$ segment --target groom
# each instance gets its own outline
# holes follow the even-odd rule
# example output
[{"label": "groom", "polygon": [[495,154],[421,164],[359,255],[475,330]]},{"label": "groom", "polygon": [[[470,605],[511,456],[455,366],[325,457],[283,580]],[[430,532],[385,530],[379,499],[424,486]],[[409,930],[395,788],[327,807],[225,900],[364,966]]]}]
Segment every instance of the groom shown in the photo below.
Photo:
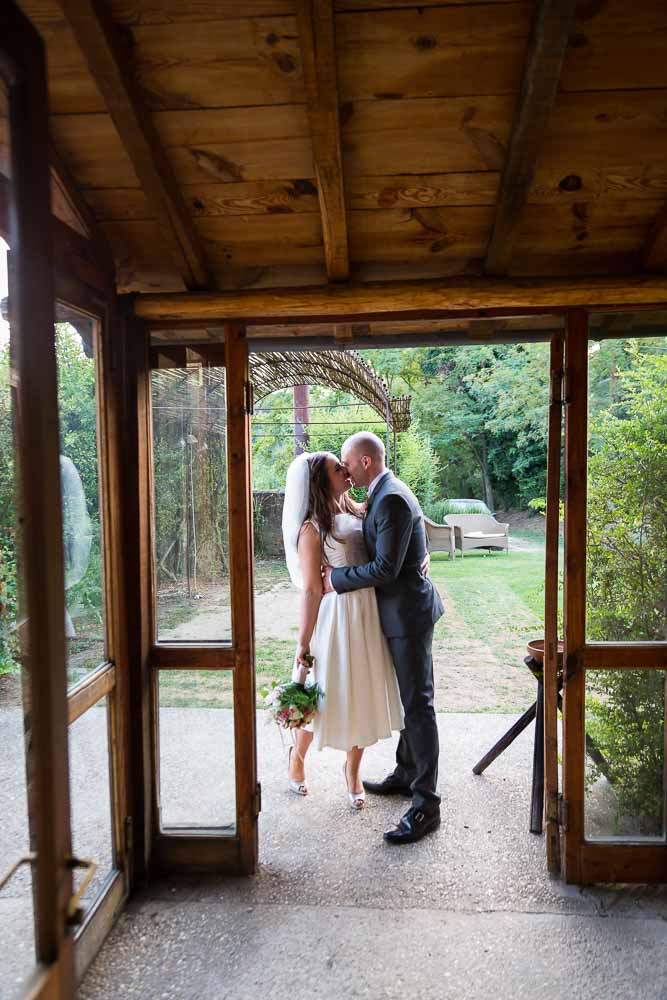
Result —
[{"label": "groom", "polygon": [[439,749],[438,733],[433,701],[433,676],[432,643],[434,624],[445,611],[438,591],[420,569],[427,551],[423,516],[418,501],[408,487],[386,468],[384,444],[375,434],[361,432],[347,439],[342,448],[341,460],[355,486],[368,486],[368,502],[362,530],[371,561],[362,566],[324,567],[324,592],[345,592],[371,587],[376,589],[381,626],[388,642],[396,671],[405,717],[405,725],[398,742],[395,770],[381,782],[363,782],[369,792],[384,795],[402,795],[412,798],[412,804],[394,829],[383,834],[386,842],[399,844],[417,841],[440,825],[440,798],[436,790]]}]

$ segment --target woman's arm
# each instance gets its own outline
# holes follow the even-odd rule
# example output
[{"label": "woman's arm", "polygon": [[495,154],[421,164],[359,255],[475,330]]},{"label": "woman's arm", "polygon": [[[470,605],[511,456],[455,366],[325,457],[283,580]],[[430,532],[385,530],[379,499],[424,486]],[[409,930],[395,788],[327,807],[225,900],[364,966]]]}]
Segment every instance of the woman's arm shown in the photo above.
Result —
[{"label": "woman's arm", "polygon": [[300,606],[300,624],[297,649],[297,659],[300,665],[310,667],[310,663],[303,658],[309,653],[309,646],[315,626],[323,593],[321,573],[321,565],[322,559],[319,533],[312,524],[306,524],[301,531],[298,544],[298,552],[303,582]]}]

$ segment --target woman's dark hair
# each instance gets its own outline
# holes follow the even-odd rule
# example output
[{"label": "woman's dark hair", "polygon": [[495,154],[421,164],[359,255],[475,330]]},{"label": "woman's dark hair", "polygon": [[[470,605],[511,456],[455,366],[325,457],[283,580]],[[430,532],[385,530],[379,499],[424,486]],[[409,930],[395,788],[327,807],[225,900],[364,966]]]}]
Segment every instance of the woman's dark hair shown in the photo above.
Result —
[{"label": "woman's dark hair", "polygon": [[[304,523],[312,521],[319,531],[322,560],[327,563],[325,544],[329,538],[340,541],[334,530],[336,514],[340,512],[336,506],[332,491],[327,468],[327,459],[336,457],[326,452],[318,452],[309,456],[307,460],[310,474],[308,507]],[[346,493],[339,499],[342,510],[359,518],[363,517],[363,508]]]}]

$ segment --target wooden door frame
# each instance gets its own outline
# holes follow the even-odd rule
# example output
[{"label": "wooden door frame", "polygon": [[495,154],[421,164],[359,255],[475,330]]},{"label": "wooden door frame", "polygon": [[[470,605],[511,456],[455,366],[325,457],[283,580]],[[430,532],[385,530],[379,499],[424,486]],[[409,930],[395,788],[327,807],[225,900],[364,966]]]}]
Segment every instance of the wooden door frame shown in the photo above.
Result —
[{"label": "wooden door frame", "polygon": [[32,996],[71,997],[74,991],[72,932],[67,919],[72,890],[72,855],[69,804],[67,724],[65,612],[54,315],[53,255],[50,234],[50,183],[48,149],[47,91],[45,50],[36,30],[12,2],[0,7],[0,70],[8,85],[13,200],[10,215],[10,245],[13,255],[11,310],[11,351],[16,380],[17,469],[24,529],[21,534],[22,615],[27,624],[29,665],[31,768],[28,790],[31,847],[37,856],[32,870],[37,966],[29,987]]},{"label": "wooden door frame", "polygon": [[[258,851],[257,820],[260,806],[256,754],[253,568],[250,419],[247,340],[242,324],[224,324],[224,345],[220,343],[197,348],[214,365],[224,365],[227,372],[227,442],[232,641],[225,643],[157,643],[155,625],[150,374],[158,353],[176,367],[185,366],[186,348],[175,347],[151,351],[149,327],[134,316],[134,296],[122,297],[127,392],[126,415],[132,440],[126,468],[129,519],[126,540],[138,557],[127,567],[130,577],[127,594],[133,594],[136,611],[131,627],[133,707],[133,761],[135,805],[135,860],[138,878],[153,872],[210,871],[232,874],[250,874],[256,870]],[[234,694],[236,825],[235,836],[218,835],[215,831],[161,831],[159,820],[158,753],[158,678],[160,670],[233,670]]]},{"label": "wooden door frame", "polygon": [[653,844],[586,840],[584,828],[585,726],[585,676],[588,669],[667,669],[667,642],[607,643],[586,641],[585,623],[586,599],[587,461],[588,403],[588,313],[580,308],[568,314],[565,367],[566,375],[565,458],[566,480],[565,505],[565,583],[564,606],[565,631],[563,741],[563,875],[568,883],[667,881],[667,842]]},{"label": "wooden door frame", "polygon": [[560,332],[552,337],[550,348],[549,399],[547,446],[547,464],[545,546],[545,615],[543,676],[544,734],[544,801],[547,868],[552,875],[560,874],[561,864],[559,821],[558,711],[558,654],[559,534],[561,477],[564,346],[564,334]]}]

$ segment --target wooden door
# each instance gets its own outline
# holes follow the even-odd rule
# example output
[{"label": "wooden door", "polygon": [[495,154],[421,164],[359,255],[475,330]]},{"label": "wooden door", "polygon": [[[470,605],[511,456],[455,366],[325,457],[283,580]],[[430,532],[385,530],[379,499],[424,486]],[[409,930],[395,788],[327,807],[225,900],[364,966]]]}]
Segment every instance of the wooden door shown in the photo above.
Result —
[{"label": "wooden door", "polygon": [[74,943],[76,978],[80,981],[125,902],[129,891],[129,845],[131,829],[127,784],[128,667],[124,615],[125,606],[122,569],[125,557],[118,491],[120,469],[118,381],[109,320],[109,297],[91,294],[71,275],[67,283],[68,302],[59,299],[55,309],[65,581],[68,732],[70,771],[70,809],[73,851],[83,869],[76,877],[75,936]]},{"label": "wooden door", "polygon": [[144,605],[150,618],[148,668],[152,746],[152,865],[163,870],[183,869],[251,873],[257,862],[257,818],[260,806],[256,767],[250,411],[251,389],[248,379],[248,352],[243,327],[229,323],[224,326],[225,344],[189,348],[151,348],[148,352],[150,370],[145,388],[150,522],[146,557],[152,588]]},{"label": "wooden door", "polygon": [[64,583],[54,328],[53,261],[51,246],[46,77],[43,47],[38,35],[13,3],[7,2],[0,7],[0,169],[3,228],[13,258],[9,299],[10,373],[13,408],[17,564],[20,595],[15,617],[22,676],[26,763],[34,916],[35,973],[28,989],[30,996],[73,997],[73,966],[71,908],[73,867],[69,814]]},{"label": "wooden door", "polygon": [[[595,525],[606,535],[614,526],[618,496],[642,482],[642,472],[628,464],[624,480],[624,453],[607,455],[618,472],[618,487],[606,494],[589,474],[589,400],[588,366],[597,347],[589,342],[588,315],[580,309],[568,317],[565,366],[566,381],[565,604],[565,644],[563,746],[563,802],[562,817],[564,877],[569,883],[667,881],[667,843],[665,823],[665,672],[667,668],[667,643],[663,641],[621,641],[599,624],[594,642],[590,640],[590,622],[593,602],[605,600],[595,592],[600,580],[591,572]],[[636,548],[643,541],[630,525],[630,538]],[[612,574],[603,582],[608,595],[616,584]],[[637,560],[637,586],[641,586],[641,559]],[[623,705],[624,713],[611,712],[615,705]]]}]

